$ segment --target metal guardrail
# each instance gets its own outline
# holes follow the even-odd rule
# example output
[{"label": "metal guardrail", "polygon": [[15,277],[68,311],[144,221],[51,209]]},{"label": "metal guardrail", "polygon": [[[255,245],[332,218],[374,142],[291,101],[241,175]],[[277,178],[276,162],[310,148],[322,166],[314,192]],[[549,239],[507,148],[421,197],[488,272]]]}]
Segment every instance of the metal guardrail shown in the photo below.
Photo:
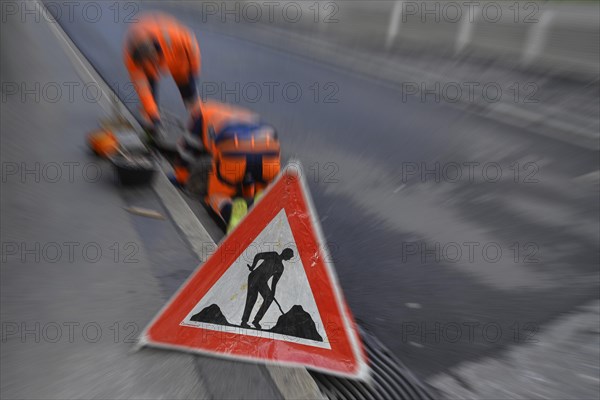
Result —
[{"label": "metal guardrail", "polygon": [[[274,18],[267,18],[264,10],[261,18],[248,22],[259,22],[288,30],[303,31],[309,35],[318,36],[353,47],[384,51],[392,53],[411,48],[459,56],[470,54],[486,57],[504,58],[526,67],[577,74],[597,78],[600,67],[600,5],[597,1],[577,2],[507,1],[428,1],[379,0],[341,1],[322,0],[307,2],[285,0],[278,2]],[[243,18],[253,12],[247,10],[264,7],[259,0],[246,0],[239,2],[239,13]],[[302,17],[296,19],[299,9]],[[282,16],[285,11],[289,17]]]}]

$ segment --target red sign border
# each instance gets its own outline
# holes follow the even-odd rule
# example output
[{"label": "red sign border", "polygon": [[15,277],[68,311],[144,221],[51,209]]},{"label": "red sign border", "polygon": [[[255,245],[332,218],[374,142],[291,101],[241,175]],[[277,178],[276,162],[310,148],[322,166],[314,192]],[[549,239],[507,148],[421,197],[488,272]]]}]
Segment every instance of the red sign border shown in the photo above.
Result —
[{"label": "red sign border", "polygon": [[[245,361],[258,361],[271,364],[305,367],[330,374],[364,380],[368,378],[368,368],[363,347],[357,332],[353,318],[346,305],[331,260],[325,257],[328,252],[299,162],[291,162],[267,191],[256,207],[252,209],[239,226],[222,240],[216,252],[203,264],[198,267],[158,313],[141,335],[138,346],[150,346],[216,356]],[[282,209],[285,210],[308,280],[321,316],[328,315],[327,322],[323,321],[331,349],[261,337],[243,335],[246,340],[239,341],[240,334],[231,332],[226,326],[221,332],[181,324],[189,312]],[[277,353],[278,359],[269,358],[267,353]],[[229,353],[218,352],[218,347],[224,347]],[[279,204],[282,197],[286,198],[283,207]],[[306,233],[299,239],[298,232]],[[333,308],[335,312],[322,312]],[[251,351],[257,355],[248,355]],[[177,341],[168,338],[176,337]]]}]

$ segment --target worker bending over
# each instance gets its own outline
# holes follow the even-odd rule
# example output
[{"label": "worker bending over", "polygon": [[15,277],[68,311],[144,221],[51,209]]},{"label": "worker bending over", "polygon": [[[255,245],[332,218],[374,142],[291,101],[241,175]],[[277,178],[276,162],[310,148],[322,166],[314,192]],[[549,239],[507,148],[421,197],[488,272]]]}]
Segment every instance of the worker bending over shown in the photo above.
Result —
[{"label": "worker bending over", "polygon": [[170,74],[173,78],[178,88],[184,103],[190,115],[190,132],[199,138],[202,133],[203,120],[200,97],[196,86],[200,71],[201,59],[199,47],[195,35],[174,18],[166,14],[160,13],[142,15],[138,22],[131,27],[126,35],[124,51],[124,61],[141,103],[141,112],[143,121],[148,131],[155,133],[161,122],[161,117],[157,101],[158,82],[161,75]]}]

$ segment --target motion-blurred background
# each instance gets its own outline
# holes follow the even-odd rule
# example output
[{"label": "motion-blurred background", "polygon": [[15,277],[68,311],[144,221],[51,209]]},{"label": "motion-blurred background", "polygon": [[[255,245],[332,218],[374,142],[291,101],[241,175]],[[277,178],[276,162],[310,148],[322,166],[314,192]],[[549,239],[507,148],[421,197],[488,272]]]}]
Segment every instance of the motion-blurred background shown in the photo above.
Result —
[{"label": "motion-blurred background", "polygon": [[[239,104],[256,111],[279,130],[285,159],[295,157],[303,163],[330,251],[348,303],[359,324],[378,339],[420,379],[431,385],[443,398],[597,398],[600,388],[599,272],[600,14],[598,1],[210,1],[45,2],[46,12],[37,11],[32,2],[8,1],[2,4],[1,58],[2,88],[2,365],[2,397],[125,397],[139,394],[148,372],[114,378],[114,363],[87,340],[54,344],[44,340],[43,327],[51,323],[99,321],[105,332],[117,321],[134,321],[141,329],[194,268],[198,259],[175,229],[115,216],[115,207],[144,199],[146,206],[162,207],[153,194],[116,190],[105,179],[55,182],[44,177],[44,166],[69,162],[94,163],[80,154],[85,133],[109,107],[83,89],[92,79],[77,76],[79,66],[65,58],[62,48],[47,26],[58,23],[98,73],[134,114],[138,102],[121,59],[125,30],[146,10],[168,11],[196,33],[203,56],[199,87],[203,98]],[[50,262],[22,250],[82,239],[82,235],[105,250],[105,267],[87,260]],[[172,80],[161,82],[160,106],[183,118],[187,115]],[[140,264],[121,266],[110,247],[116,241],[121,249],[130,241],[139,246]],[[179,378],[180,396],[207,395],[197,390],[196,374]],[[200,207],[192,208],[216,241],[221,235]],[[223,383],[211,392],[213,397],[249,394]],[[102,348],[105,355],[125,351],[129,345],[110,339]],[[73,384],[76,377],[120,388],[107,394],[102,387]],[[216,373],[209,361],[197,361],[198,375]],[[23,327],[33,330],[41,322],[40,341],[23,336]],[[152,354],[156,375],[165,354]],[[58,99],[46,89],[51,82],[62,90]],[[231,378],[243,386],[249,375],[241,372]],[[117,316],[109,310],[126,303]],[[143,393],[157,397],[158,389]],[[76,89],[67,97],[69,84]]]}]

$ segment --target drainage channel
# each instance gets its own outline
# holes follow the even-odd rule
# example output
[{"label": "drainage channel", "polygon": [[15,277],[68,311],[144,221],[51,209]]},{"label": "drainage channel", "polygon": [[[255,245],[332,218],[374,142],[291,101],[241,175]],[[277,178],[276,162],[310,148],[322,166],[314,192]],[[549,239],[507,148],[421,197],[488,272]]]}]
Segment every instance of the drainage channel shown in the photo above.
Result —
[{"label": "drainage channel", "polygon": [[376,400],[399,399],[432,400],[438,397],[431,388],[418,379],[375,337],[359,326],[359,330],[367,355],[371,370],[371,377],[370,382],[360,382],[353,380],[336,377],[316,372],[310,372],[322,393],[330,400]]}]

